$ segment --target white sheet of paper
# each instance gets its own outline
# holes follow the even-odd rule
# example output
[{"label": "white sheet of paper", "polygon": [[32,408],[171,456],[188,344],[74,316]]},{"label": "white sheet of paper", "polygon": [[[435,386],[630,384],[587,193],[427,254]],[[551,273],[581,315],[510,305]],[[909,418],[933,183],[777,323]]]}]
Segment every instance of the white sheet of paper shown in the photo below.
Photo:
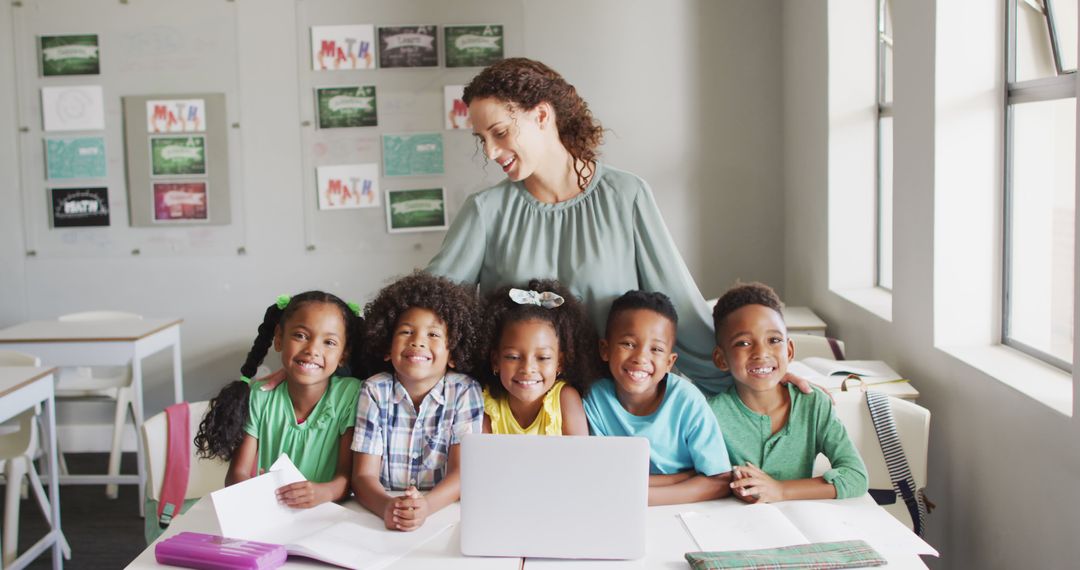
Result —
[{"label": "white sheet of paper", "polygon": [[812,501],[789,501],[775,504],[776,508],[798,527],[813,542],[827,542],[860,539],[864,540],[881,553],[896,552],[939,556],[937,551],[886,511],[875,504],[840,504]]},{"label": "white sheet of paper", "polygon": [[779,511],[770,504],[756,504],[734,509],[724,516],[698,514],[691,511],[679,515],[690,534],[702,551],[723,551],[774,548],[809,543],[809,539]]},{"label": "white sheet of paper", "polygon": [[282,454],[267,473],[211,493],[212,499],[223,536],[230,538],[257,540],[278,528],[285,527],[293,523],[296,517],[306,511],[291,508],[279,503],[276,498],[276,489],[291,483],[306,480],[286,455]]},{"label": "white sheet of paper", "polygon": [[41,91],[43,125],[44,131],[72,131],[105,130],[105,117],[102,87],[97,85],[82,86],[43,87]]},{"label": "white sheet of paper", "polygon": [[839,388],[843,379],[842,377],[834,377],[825,375],[809,366],[803,361],[791,361],[788,366],[788,372],[805,379],[812,383],[828,389]]}]

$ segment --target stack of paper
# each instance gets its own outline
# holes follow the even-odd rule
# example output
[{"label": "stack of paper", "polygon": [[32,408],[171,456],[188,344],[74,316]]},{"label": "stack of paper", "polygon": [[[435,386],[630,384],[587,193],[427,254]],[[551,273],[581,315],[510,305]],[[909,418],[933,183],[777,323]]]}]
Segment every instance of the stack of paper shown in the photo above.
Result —
[{"label": "stack of paper", "polygon": [[356,512],[334,503],[326,503],[310,509],[295,509],[278,503],[275,492],[279,487],[305,479],[286,455],[282,455],[268,473],[215,492],[211,494],[223,536],[283,545],[290,554],[311,558],[346,568],[375,570],[389,565],[455,524],[460,516],[457,509],[445,509],[431,516],[420,529],[407,533],[385,529],[382,519],[367,513]]}]

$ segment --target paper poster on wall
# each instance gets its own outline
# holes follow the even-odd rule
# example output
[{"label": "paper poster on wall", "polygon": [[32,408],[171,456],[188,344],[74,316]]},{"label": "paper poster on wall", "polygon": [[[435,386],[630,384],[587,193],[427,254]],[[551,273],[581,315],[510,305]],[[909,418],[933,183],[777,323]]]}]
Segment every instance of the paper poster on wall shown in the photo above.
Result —
[{"label": "paper poster on wall", "polygon": [[64,86],[60,87],[45,87],[41,89],[43,125],[45,131],[70,131],[101,130],[105,129],[103,91],[101,86]]},{"label": "paper poster on wall", "polygon": [[106,177],[106,165],[105,142],[104,137],[58,137],[45,139],[46,165],[46,175],[49,180],[66,179],[101,178]]},{"label": "paper poster on wall", "polygon": [[427,26],[406,26],[382,27],[378,28],[379,46],[378,56],[380,68],[438,67],[437,26],[429,25]]},{"label": "paper poster on wall", "polygon": [[88,188],[50,188],[52,209],[51,214],[52,228],[79,227],[110,226],[110,221],[107,188],[103,187],[92,187]]},{"label": "paper poster on wall", "polygon": [[67,35],[39,36],[39,42],[42,76],[93,75],[100,75],[100,59],[98,41],[98,36],[94,34]]},{"label": "paper poster on wall", "polygon": [[464,85],[446,85],[444,88],[444,95],[445,129],[450,130],[459,130],[463,129],[468,130],[473,127],[468,115],[468,108],[461,97],[464,89]]},{"label": "paper poster on wall", "polygon": [[386,210],[388,233],[408,232],[436,231],[444,230],[448,227],[446,214],[444,192],[442,188],[433,189],[401,190],[388,190]]},{"label": "paper poster on wall", "polygon": [[441,133],[415,133],[417,134],[389,135],[383,135],[383,163],[385,176],[410,176],[443,174],[444,170],[443,155],[443,142]]},{"label": "paper poster on wall", "polygon": [[316,102],[317,124],[319,129],[334,128],[344,128],[378,126],[376,89],[374,85],[366,86],[316,88]]},{"label": "paper poster on wall", "polygon": [[208,194],[207,183],[202,181],[186,181],[184,182],[173,182],[153,183],[154,207],[154,222],[169,222],[180,221],[185,222],[206,220],[208,211]]},{"label": "paper poster on wall", "polygon": [[336,26],[315,26],[311,28],[313,70],[362,70],[375,68],[374,25],[338,25]]},{"label": "paper poster on wall", "polygon": [[171,99],[169,100],[150,100],[146,102],[147,132],[155,133],[205,132],[206,126],[205,99]]},{"label": "paper poster on wall", "polygon": [[180,176],[202,175],[206,174],[206,168],[205,137],[200,135],[190,135],[186,136],[159,136],[150,138],[151,176]]},{"label": "paper poster on wall", "polygon": [[377,207],[379,203],[378,164],[373,163],[317,167],[317,179],[318,205],[320,210],[347,209]]},{"label": "paper poster on wall", "polygon": [[473,25],[469,26],[445,26],[444,32],[446,67],[486,67],[504,58],[504,41],[502,25]]}]

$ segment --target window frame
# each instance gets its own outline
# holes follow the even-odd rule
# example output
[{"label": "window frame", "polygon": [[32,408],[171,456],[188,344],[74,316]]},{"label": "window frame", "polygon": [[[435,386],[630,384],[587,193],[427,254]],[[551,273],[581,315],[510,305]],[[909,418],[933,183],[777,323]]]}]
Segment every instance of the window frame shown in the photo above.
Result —
[{"label": "window frame", "polygon": [[[895,141],[895,121],[893,117],[893,102],[886,99],[886,51],[891,48],[892,38],[886,35],[886,5],[892,0],[876,0],[876,60],[877,64],[876,87],[877,115],[875,125],[875,177],[874,200],[875,219],[874,236],[875,241],[874,254],[874,286],[891,293],[893,285],[885,286],[882,279],[883,265],[883,250],[885,241],[882,236],[884,210],[882,168],[883,153],[882,136],[882,121],[887,118],[894,121],[892,131]],[[892,260],[892,251],[888,257]],[[889,148],[895,148],[894,144]]]}]

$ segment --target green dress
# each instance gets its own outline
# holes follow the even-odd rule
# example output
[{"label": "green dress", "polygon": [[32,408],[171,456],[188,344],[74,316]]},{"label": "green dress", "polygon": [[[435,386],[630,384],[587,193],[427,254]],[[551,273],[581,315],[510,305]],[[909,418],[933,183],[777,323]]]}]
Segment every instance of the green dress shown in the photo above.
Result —
[{"label": "green dress", "polygon": [[522,286],[531,278],[557,278],[584,301],[599,332],[603,332],[612,300],[633,289],[663,292],[671,298],[679,315],[677,338],[678,369],[709,396],[730,385],[730,375],[714,368],[711,357],[715,344],[711,313],[667,229],[648,185],[635,175],[600,163],[586,191],[569,200],[555,204],[541,203],[526,190],[523,183],[507,180],[468,197],[447,233],[441,250],[429,264],[428,271],[459,281],[479,284],[481,295],[506,285]]}]

